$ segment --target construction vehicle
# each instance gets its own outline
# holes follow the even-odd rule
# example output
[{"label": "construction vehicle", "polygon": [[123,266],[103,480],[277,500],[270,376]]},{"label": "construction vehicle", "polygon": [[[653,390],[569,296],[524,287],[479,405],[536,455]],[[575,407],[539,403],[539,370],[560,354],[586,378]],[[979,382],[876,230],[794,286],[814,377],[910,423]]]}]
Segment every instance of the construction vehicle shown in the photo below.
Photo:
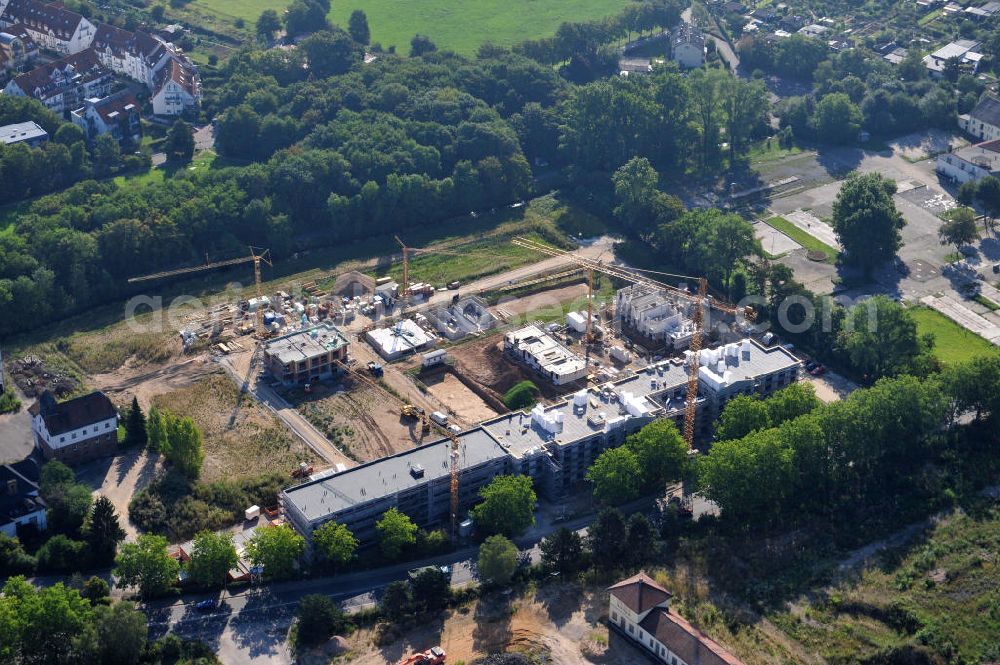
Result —
[{"label": "construction vehicle", "polygon": [[440,646],[436,646],[424,652],[413,654],[400,660],[398,665],[440,665],[446,662],[446,652]]},{"label": "construction vehicle", "polygon": [[408,403],[403,405],[401,409],[401,414],[406,417],[413,418],[420,418],[425,412],[423,408]]},{"label": "construction vehicle", "polygon": [[299,466],[294,470],[292,471],[291,476],[293,478],[303,478],[308,476],[313,473],[314,467],[302,461]]},{"label": "construction vehicle", "polygon": [[[577,256],[570,252],[558,249],[524,237],[515,237],[511,243],[554,257],[561,257],[587,270],[588,274],[588,306],[585,338],[588,344],[594,341],[592,325],[593,311],[593,276],[596,271],[632,283],[648,285],[694,303],[693,316],[694,331],[689,348],[691,352],[688,366],[684,426],[684,437],[690,450],[694,450],[693,445],[696,419],[700,354],[704,335],[704,311],[707,306],[732,315],[741,315],[752,322],[756,317],[751,307],[741,308],[707,297],[707,280],[703,277],[693,277],[648,270],[625,268]],[[648,273],[698,282],[698,287],[695,293],[656,280],[641,273]]]},{"label": "construction vehicle", "polygon": [[371,375],[377,378],[381,378],[384,373],[383,367],[378,363],[373,361],[367,362],[367,369]]}]

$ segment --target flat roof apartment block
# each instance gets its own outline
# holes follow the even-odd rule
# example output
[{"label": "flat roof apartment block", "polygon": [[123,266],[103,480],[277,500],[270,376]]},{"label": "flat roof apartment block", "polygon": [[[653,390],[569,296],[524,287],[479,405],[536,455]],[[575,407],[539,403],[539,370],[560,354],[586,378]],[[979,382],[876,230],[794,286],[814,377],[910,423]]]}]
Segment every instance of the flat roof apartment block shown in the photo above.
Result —
[{"label": "flat roof apartment block", "polygon": [[504,338],[504,352],[525,363],[554,385],[564,385],[585,378],[587,374],[586,360],[571,352],[554,338],[534,325],[530,325],[516,331],[507,333]]},{"label": "flat roof apartment block", "polygon": [[410,355],[433,345],[436,341],[436,337],[425,331],[413,320],[407,319],[386,328],[370,330],[366,333],[366,338],[373,348],[386,360],[391,361]]},{"label": "flat roof apartment block", "polygon": [[267,374],[287,385],[302,384],[331,377],[338,369],[337,362],[344,363],[347,359],[348,341],[338,329],[328,323],[315,326],[286,334],[268,341],[264,347],[264,367]]},{"label": "flat roof apartment block", "polygon": [[[460,435],[460,504],[463,511],[475,503],[477,491],[497,475],[509,472],[531,476],[539,493],[557,501],[584,479],[588,468],[602,451],[622,444],[626,437],[654,420],[671,418],[682,430],[688,369],[684,358],[660,361],[624,378],[572,393],[558,403],[495,417]],[[374,542],[374,524],[389,507],[396,507],[424,528],[445,521],[449,515],[449,442],[444,439],[419,448],[361,465],[345,472],[287,489],[281,495],[291,522],[307,537],[321,524],[332,520],[346,525],[366,546]],[[696,441],[708,442],[713,421],[722,405],[737,394],[757,393],[765,396],[797,379],[799,360],[781,347],[765,348],[748,339],[744,343],[702,352],[705,366],[700,368]]]}]

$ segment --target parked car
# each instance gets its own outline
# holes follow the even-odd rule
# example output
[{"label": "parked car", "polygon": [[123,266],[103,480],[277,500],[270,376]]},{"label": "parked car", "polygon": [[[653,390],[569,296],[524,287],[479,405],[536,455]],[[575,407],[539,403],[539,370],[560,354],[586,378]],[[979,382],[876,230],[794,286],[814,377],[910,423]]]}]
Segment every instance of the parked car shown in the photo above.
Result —
[{"label": "parked car", "polygon": [[820,364],[813,360],[810,360],[806,362],[804,366],[806,370],[811,372],[814,369]]},{"label": "parked car", "polygon": [[820,364],[815,367],[808,372],[813,376],[819,376],[825,373],[825,367]]},{"label": "parked car", "polygon": [[213,599],[207,599],[198,602],[194,605],[196,609],[201,612],[209,612],[215,609],[217,604],[217,601]]}]

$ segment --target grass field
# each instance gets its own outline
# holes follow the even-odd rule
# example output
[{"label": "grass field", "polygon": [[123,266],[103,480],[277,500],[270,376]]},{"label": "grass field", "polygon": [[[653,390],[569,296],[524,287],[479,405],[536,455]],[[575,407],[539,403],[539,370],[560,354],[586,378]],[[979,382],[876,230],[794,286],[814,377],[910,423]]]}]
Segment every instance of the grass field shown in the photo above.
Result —
[{"label": "grass field", "polygon": [[[489,41],[505,46],[525,40],[552,35],[563,21],[583,21],[605,17],[616,13],[629,4],[629,0],[360,0],[356,2],[334,3],[329,17],[333,23],[345,27],[351,12],[360,8],[367,13],[372,41],[381,43],[383,47],[396,46],[399,52],[408,53],[410,39],[417,33],[428,35],[441,49],[450,49],[463,54],[473,54],[481,43]],[[195,0],[188,5],[204,14],[213,14],[230,21],[241,18],[251,27],[264,9],[274,9],[281,13],[289,3],[285,0]]]},{"label": "grass field", "polygon": [[827,257],[825,262],[831,264],[835,264],[838,253],[836,249],[822,242],[785,219],[778,216],[765,220],[765,223],[788,236],[809,251],[819,251],[825,253]]},{"label": "grass field", "polygon": [[917,324],[919,334],[930,333],[934,335],[935,342],[934,351],[939,360],[946,364],[960,363],[978,355],[998,352],[997,348],[981,337],[963,328],[940,313],[932,309],[924,307],[914,307],[911,312]]},{"label": "grass field", "polygon": [[[1000,568],[995,557],[1000,540],[1000,514],[995,507],[976,518],[958,512],[945,518],[915,544],[886,552],[878,563],[864,571],[860,578],[812,596],[811,602],[796,603],[788,613],[770,617],[786,634],[824,662],[886,663],[919,662],[996,662],[1000,652]],[[908,648],[928,654],[936,652],[942,659],[904,658]]]}]

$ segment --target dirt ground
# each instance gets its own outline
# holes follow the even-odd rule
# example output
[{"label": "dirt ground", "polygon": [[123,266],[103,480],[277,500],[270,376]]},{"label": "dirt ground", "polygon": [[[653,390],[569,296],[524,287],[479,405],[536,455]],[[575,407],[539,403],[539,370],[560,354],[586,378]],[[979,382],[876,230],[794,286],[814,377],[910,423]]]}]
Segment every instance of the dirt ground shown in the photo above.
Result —
[{"label": "dirt ground", "polygon": [[471,662],[490,653],[517,651],[560,665],[633,665],[646,661],[639,651],[606,627],[607,594],[582,591],[575,585],[558,585],[545,588],[533,595],[518,598],[495,594],[446,614],[440,619],[430,621],[400,636],[390,636],[380,647],[377,643],[378,637],[372,630],[361,631],[350,638],[351,652],[334,662],[349,662],[356,665],[392,665],[410,653],[437,645],[443,646],[448,655],[448,662]]},{"label": "dirt ground", "polygon": [[210,360],[207,354],[202,354],[186,359],[177,358],[175,362],[153,366],[133,366],[131,362],[111,372],[92,375],[87,382],[92,389],[104,391],[114,401],[121,403],[130,402],[133,396],[137,397],[141,406],[146,409],[152,404],[155,397],[190,387],[217,369]]},{"label": "dirt ground", "polygon": [[277,419],[248,395],[238,405],[239,391],[221,370],[216,370],[212,374],[194,381],[185,387],[156,396],[152,402],[158,406],[192,418],[204,435],[205,460],[201,476],[205,481],[254,475],[271,471],[290,472],[302,461],[315,462],[315,455],[297,439],[287,432]]},{"label": "dirt ground", "polygon": [[160,455],[144,450],[131,450],[111,458],[96,460],[82,467],[79,472],[79,479],[92,487],[95,495],[104,495],[112,501],[120,518],[120,522],[126,533],[127,540],[131,541],[138,537],[138,531],[128,519],[128,505],[135,493],[143,489],[153,480],[160,465]]},{"label": "dirt ground", "polygon": [[500,397],[515,384],[526,379],[534,381],[546,397],[554,396],[559,393],[526,368],[508,358],[503,357],[503,340],[501,335],[491,335],[453,347],[449,350],[455,369],[484,387],[493,391]]},{"label": "dirt ground", "polygon": [[803,380],[808,381],[814,388],[817,396],[820,400],[826,403],[838,401],[844,398],[859,387],[859,386],[848,379],[828,370],[824,375],[817,377],[813,377],[807,374],[803,373]]},{"label": "dirt ground", "polygon": [[458,419],[469,426],[494,417],[499,414],[450,372],[444,372],[425,377],[423,381],[431,394],[448,406]]},{"label": "dirt ground", "polygon": [[496,310],[503,310],[513,315],[517,316],[541,310],[547,310],[551,308],[562,312],[563,303],[585,297],[588,291],[587,283],[578,283],[556,289],[552,289],[522,297],[507,299],[502,298],[494,308]]}]

